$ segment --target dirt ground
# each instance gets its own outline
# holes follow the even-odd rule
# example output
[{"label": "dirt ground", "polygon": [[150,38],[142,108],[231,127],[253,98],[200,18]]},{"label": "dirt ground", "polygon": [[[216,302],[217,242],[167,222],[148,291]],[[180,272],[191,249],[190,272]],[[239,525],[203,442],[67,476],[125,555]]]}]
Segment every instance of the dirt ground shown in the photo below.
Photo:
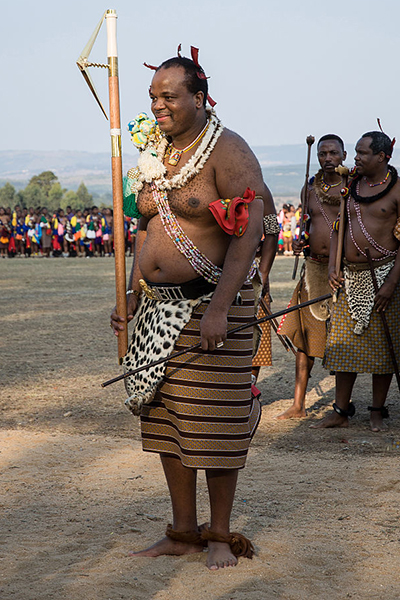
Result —
[{"label": "dirt ground", "polygon": [[[1,389],[0,458],[0,600],[187,600],[323,600],[362,599],[397,600],[400,596],[399,514],[400,510],[400,415],[397,386],[393,382],[388,401],[391,417],[389,430],[376,435],[369,431],[367,407],[371,400],[369,375],[358,378],[353,398],[358,410],[348,429],[319,431],[309,429],[309,424],[329,411],[334,397],[334,379],[316,363],[307,395],[308,418],[284,423],[273,418],[292,403],[295,358],[273,338],[274,367],[262,369],[260,385],[264,405],[262,420],[251,448],[246,469],[241,472],[233,512],[232,529],[242,531],[253,540],[258,554],[252,561],[241,558],[238,567],[210,573],[205,567],[205,555],[133,559],[128,552],[148,545],[160,537],[171,518],[171,510],[157,455],[141,453],[138,421],[125,409],[123,383],[101,388],[100,383],[118,374],[115,340],[107,323],[113,300],[113,259],[33,259],[0,260],[1,335],[0,340]],[[294,287],[291,277],[293,258],[278,256],[270,279],[275,311],[285,307]],[[201,472],[198,493],[200,521],[208,520],[206,482]]]}]

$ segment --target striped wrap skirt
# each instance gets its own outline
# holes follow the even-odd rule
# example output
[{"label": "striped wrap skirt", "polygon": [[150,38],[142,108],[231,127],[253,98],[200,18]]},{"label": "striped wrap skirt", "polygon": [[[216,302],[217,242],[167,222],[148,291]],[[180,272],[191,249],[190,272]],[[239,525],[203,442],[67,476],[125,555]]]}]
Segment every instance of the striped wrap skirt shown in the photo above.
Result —
[{"label": "striped wrap skirt", "polygon": [[[253,331],[251,327],[228,337],[223,346],[209,353],[198,348],[169,361],[164,376],[153,401],[143,406],[141,417],[142,450],[177,456],[185,467],[199,469],[236,469],[244,467],[249,446],[258,424],[261,414],[260,401],[251,395],[251,379],[253,340]],[[245,284],[241,291],[242,305],[231,305],[228,315],[228,331],[254,319],[254,294],[251,284]],[[200,342],[200,321],[209,303],[202,303],[194,311],[190,320],[181,332],[175,345],[175,352]]]}]

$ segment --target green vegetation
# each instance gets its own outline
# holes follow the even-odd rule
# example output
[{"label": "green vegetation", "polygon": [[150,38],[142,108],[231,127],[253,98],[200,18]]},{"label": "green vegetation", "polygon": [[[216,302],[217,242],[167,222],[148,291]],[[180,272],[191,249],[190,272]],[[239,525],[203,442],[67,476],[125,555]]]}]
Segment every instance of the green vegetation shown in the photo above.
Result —
[{"label": "green vegetation", "polygon": [[82,210],[96,204],[100,209],[112,206],[112,199],[108,195],[90,194],[83,180],[76,191],[63,189],[56,175],[51,171],[44,171],[38,175],[33,176],[29,181],[25,188],[17,191],[15,187],[7,181],[3,187],[0,187],[0,206],[7,207],[13,207],[17,204],[24,208],[34,207],[32,208],[46,207],[51,213],[60,208],[65,210],[68,205],[73,209],[78,210]]}]

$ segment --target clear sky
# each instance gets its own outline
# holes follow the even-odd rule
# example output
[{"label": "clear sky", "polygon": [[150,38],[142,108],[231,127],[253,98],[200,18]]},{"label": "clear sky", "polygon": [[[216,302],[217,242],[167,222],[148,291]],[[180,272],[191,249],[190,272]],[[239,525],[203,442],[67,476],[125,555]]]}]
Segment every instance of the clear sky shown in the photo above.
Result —
[{"label": "clear sky", "polygon": [[[76,150],[108,152],[110,147],[108,125],[74,64],[106,8],[117,9],[123,148],[135,154],[124,125],[140,112],[149,110],[148,87],[153,73],[141,65],[144,61],[156,65],[176,54],[177,45],[182,42],[182,54],[190,56],[190,44],[200,48],[200,62],[209,78],[210,93],[218,103],[216,109],[224,124],[242,135],[252,146],[303,143],[308,134],[318,136],[331,132],[341,135],[349,146],[350,158],[353,154],[353,144],[363,132],[376,128],[376,118],[380,117],[384,130],[391,136],[400,137],[399,101],[400,93],[400,0],[351,0],[331,2],[315,0],[155,0],[145,3],[132,0],[116,0],[107,5],[95,0],[35,0],[11,0],[3,4],[0,22],[0,53],[2,69],[0,150]],[[108,108],[106,70],[90,69],[104,104]],[[96,62],[106,62],[105,24],[89,59]]]}]

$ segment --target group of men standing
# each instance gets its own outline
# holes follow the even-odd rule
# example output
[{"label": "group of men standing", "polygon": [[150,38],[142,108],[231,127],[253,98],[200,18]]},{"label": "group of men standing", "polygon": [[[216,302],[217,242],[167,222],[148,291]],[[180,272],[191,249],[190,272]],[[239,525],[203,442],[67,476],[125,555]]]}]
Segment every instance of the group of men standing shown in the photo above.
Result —
[{"label": "group of men standing", "polygon": [[[127,380],[128,407],[141,418],[143,450],[159,453],[171,497],[173,521],[160,541],[135,555],[153,557],[165,554],[192,554],[208,548],[207,567],[212,570],[237,565],[238,556],[253,556],[253,544],[242,535],[230,532],[230,518],[239,470],[244,466],[249,446],[260,418],[259,393],[252,384],[253,331],[249,329],[229,335],[229,330],[254,318],[255,295],[268,300],[268,278],[275,254],[279,228],[271,195],[264,182],[258,161],[242,138],[223,127],[216,114],[207,107],[208,81],[195,56],[193,60],[180,57],[167,60],[157,68],[150,86],[151,106],[159,131],[151,135],[129,182],[130,194],[140,215],[133,267],[127,291],[128,321],[133,319],[134,335],[124,362],[127,370],[165,356],[164,367]],[[385,401],[393,371],[376,311],[385,311],[391,328],[396,326],[400,265],[397,256],[396,222],[400,214],[400,188],[395,169],[388,166],[392,148],[389,138],[379,132],[369,132],[356,145],[356,174],[351,181],[346,213],[339,216],[347,222],[344,239],[343,274],[336,272],[337,222],[341,189],[345,183],[335,169],[347,158],[342,140],[336,135],[323,136],[318,143],[318,158],[322,169],[308,182],[308,241],[300,240],[294,250],[306,253],[305,265],[292,300],[294,304],[319,294],[327,286],[340,291],[335,305],[324,304],[286,316],[279,331],[290,337],[297,349],[296,378],[294,404],[281,418],[305,416],[305,393],[314,358],[325,356],[325,366],[336,373],[336,400],[333,413],[321,421],[317,427],[345,426],[352,411],[350,401],[352,387],[359,371],[373,372],[373,397],[370,420],[374,431],[381,428]],[[196,513],[196,478],[198,468],[206,471],[210,503],[210,524],[199,526]],[[364,247],[368,244],[381,281],[380,291],[375,295],[368,280]],[[110,323],[116,336],[128,324],[113,310]],[[258,269],[254,258],[264,238]],[[357,311],[357,304],[363,304],[360,316]],[[326,336],[328,316],[331,330]],[[173,351],[187,351],[177,357]]]},{"label": "group of men standing", "polygon": [[[292,304],[320,295],[328,284],[335,293],[333,305],[317,304],[288,315],[282,322],[279,333],[289,336],[297,347],[294,404],[278,418],[304,417],[306,388],[315,357],[322,358],[325,368],[335,373],[336,380],[334,412],[310,427],[315,428],[347,426],[349,417],[354,416],[355,408],[351,401],[352,390],[358,372],[372,373],[372,404],[368,407],[372,431],[380,431],[389,410],[384,406],[394,370],[394,365],[379,313],[384,310],[394,344],[395,355],[399,355],[400,339],[397,315],[399,307],[398,290],[400,267],[397,257],[399,235],[400,191],[396,169],[388,164],[394,147],[388,135],[378,131],[364,133],[356,145],[355,169],[348,180],[335,170],[346,158],[343,141],[336,135],[324,135],[318,143],[317,152],[321,169],[309,182],[309,202],[307,227],[309,238],[295,243],[295,250],[305,252],[305,263],[302,275],[293,295]],[[344,219],[344,241],[341,272],[337,273],[338,223]],[[379,292],[375,294],[368,258],[369,251],[380,286]],[[349,186],[344,214],[340,216],[341,190]]]}]

